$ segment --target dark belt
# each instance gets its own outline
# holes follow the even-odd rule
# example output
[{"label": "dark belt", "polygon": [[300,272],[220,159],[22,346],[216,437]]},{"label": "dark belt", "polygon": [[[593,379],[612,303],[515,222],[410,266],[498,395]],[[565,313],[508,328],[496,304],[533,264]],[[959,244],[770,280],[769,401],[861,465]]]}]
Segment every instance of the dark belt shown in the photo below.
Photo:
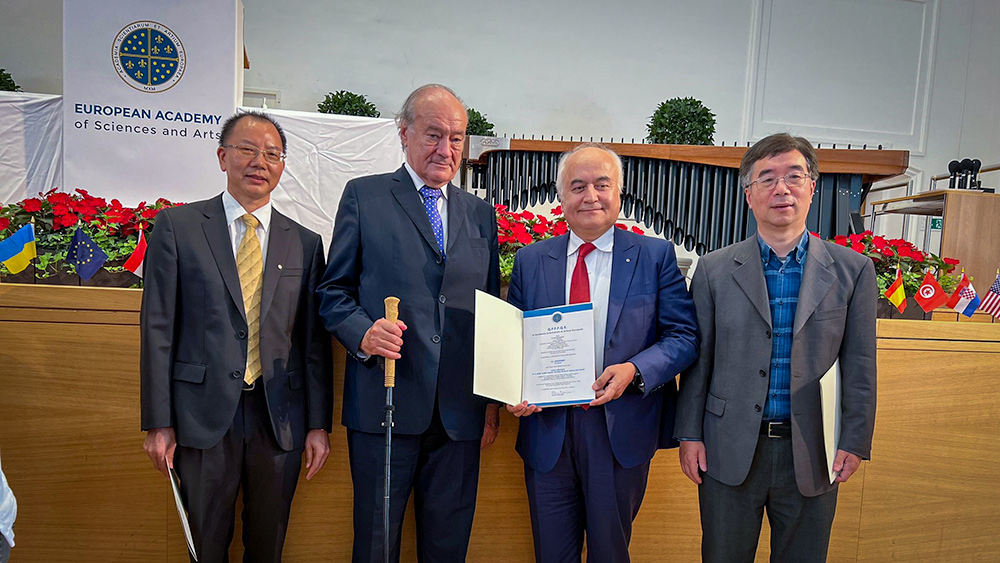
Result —
[{"label": "dark belt", "polygon": [[768,437],[769,438],[791,438],[791,427],[790,422],[784,421],[762,421],[760,429],[760,434]]}]

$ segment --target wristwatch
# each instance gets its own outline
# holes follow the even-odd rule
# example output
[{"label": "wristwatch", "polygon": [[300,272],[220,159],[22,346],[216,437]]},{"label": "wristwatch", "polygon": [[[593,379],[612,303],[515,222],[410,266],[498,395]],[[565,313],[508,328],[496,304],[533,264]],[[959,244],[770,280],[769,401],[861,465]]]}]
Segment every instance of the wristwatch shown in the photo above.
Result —
[{"label": "wristwatch", "polygon": [[631,384],[635,389],[641,393],[645,394],[645,388],[643,379],[640,371],[636,365],[635,375]]}]

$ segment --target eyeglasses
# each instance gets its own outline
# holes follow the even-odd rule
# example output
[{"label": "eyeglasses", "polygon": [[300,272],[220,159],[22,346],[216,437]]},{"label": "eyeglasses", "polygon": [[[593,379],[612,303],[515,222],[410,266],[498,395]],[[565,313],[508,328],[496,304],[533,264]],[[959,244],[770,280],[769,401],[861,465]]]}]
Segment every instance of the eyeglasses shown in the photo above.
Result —
[{"label": "eyeglasses", "polygon": [[234,145],[226,144],[222,147],[235,149],[239,155],[250,160],[255,159],[259,154],[263,153],[263,157],[266,162],[270,164],[278,164],[285,160],[286,156],[285,153],[274,150],[262,150],[252,146],[242,145]]},{"label": "eyeglasses", "polygon": [[780,180],[783,180],[788,188],[801,188],[811,177],[807,174],[800,172],[791,172],[783,176],[770,176],[762,177],[746,185],[747,190],[756,183],[761,188],[765,190],[770,191],[776,188]]}]

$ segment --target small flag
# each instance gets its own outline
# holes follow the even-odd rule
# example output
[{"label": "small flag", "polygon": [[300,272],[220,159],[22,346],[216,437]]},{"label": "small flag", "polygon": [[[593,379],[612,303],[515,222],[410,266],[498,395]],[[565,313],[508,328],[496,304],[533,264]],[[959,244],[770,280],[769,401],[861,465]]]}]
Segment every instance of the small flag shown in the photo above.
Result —
[{"label": "small flag", "polygon": [[144,236],[144,231],[140,230],[139,238],[136,246],[133,252],[123,266],[126,270],[130,271],[141,278],[143,276],[141,268],[142,268],[147,245]]},{"label": "small flag", "polygon": [[15,274],[24,270],[37,255],[33,223],[29,223],[19,229],[9,237],[0,242],[0,260],[6,267],[10,273]]},{"label": "small flag", "polygon": [[108,258],[105,252],[99,248],[82,228],[77,228],[71,241],[66,260],[74,265],[77,273],[83,281],[87,281],[101,268]]},{"label": "small flag", "polygon": [[930,272],[927,272],[914,298],[923,310],[928,313],[941,306],[948,302],[948,296],[936,279]]},{"label": "small flag", "polygon": [[905,310],[907,305],[905,292],[903,286],[903,281],[901,276],[901,272],[897,267],[897,275],[895,280],[887,289],[884,294],[885,296],[897,309],[902,314]]},{"label": "small flag", "polygon": [[952,296],[948,301],[947,306],[960,313],[968,317],[972,316],[979,306],[980,300],[969,278],[963,273],[962,279]]},{"label": "small flag", "polygon": [[996,318],[1000,318],[1000,275],[998,275],[981,302],[980,309],[989,313]]}]

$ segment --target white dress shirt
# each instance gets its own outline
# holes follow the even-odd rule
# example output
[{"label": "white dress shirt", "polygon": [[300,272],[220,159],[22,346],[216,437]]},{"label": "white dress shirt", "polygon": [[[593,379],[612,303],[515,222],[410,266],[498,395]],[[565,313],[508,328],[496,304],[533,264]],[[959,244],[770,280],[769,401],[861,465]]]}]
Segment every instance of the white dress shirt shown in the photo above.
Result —
[{"label": "white dress shirt", "polygon": [[16,500],[8,484],[6,479],[0,467],[0,533],[12,548],[14,545],[13,525],[16,518],[17,510],[17,505]]},{"label": "white dress shirt", "polygon": [[[595,380],[603,371],[605,339],[612,268],[612,253],[614,241],[614,226],[592,242],[596,248],[583,259],[588,272],[591,302],[594,308]],[[570,286],[578,255],[578,249],[585,242],[570,230],[567,252],[565,291],[566,303],[569,303]]]},{"label": "white dress shirt", "polygon": [[[222,199],[234,257],[237,257],[239,247],[246,230],[246,225],[240,218],[248,212],[242,206],[227,190],[223,192]],[[267,243],[273,205],[269,202],[251,213],[259,222],[256,233],[261,246],[263,264],[266,264]]]},{"label": "white dress shirt", "polygon": [[[440,189],[442,193],[442,197],[438,198],[436,202],[439,214],[442,221],[443,236],[446,250],[448,246],[448,220],[447,201],[448,195],[447,184]],[[404,166],[411,178],[420,198],[421,203],[423,206],[423,196],[419,194],[419,190],[426,185],[409,164],[404,162]]]}]

